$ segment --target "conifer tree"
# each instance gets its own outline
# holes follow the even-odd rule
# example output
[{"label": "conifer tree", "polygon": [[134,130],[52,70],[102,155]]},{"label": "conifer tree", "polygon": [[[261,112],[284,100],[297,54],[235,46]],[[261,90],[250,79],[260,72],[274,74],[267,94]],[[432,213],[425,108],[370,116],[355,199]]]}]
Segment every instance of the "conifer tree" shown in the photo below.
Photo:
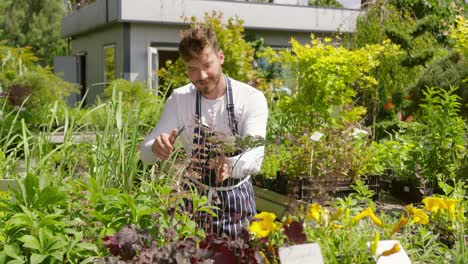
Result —
[{"label": "conifer tree", "polygon": [[60,36],[61,21],[64,15],[64,6],[62,0],[2,0],[0,4],[0,34],[1,44],[16,47],[20,47],[31,46],[33,51],[40,59],[41,65],[51,65],[54,56],[66,54],[66,40]]}]

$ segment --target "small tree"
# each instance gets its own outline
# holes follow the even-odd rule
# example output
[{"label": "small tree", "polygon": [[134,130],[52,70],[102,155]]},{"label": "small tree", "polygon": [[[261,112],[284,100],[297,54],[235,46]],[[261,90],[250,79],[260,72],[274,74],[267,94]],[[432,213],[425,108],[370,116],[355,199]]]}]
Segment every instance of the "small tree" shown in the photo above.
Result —
[{"label": "small tree", "polygon": [[0,4],[0,12],[2,15],[0,18],[0,39],[4,42],[3,44],[14,47],[22,47],[31,46],[33,51],[41,60],[42,65],[51,64],[54,56],[64,54],[66,50],[66,41],[60,36],[61,20],[64,15],[64,7],[62,1],[54,0],[32,1],[28,0],[2,0]]},{"label": "small tree", "polygon": [[[211,14],[205,13],[204,21],[200,21],[195,17],[190,18],[192,28],[197,24],[203,23],[210,27],[212,27],[216,34],[219,47],[225,54],[225,60],[223,66],[223,70],[224,74],[237,80],[246,82],[252,79],[254,75],[253,67],[254,53],[254,49],[244,38],[244,34],[243,21],[238,18],[229,18],[226,24],[222,24],[222,13],[212,12]],[[174,62],[170,61],[166,62],[165,68],[159,69],[158,74],[161,81],[160,87],[160,91],[166,94],[168,90],[182,86],[190,82],[186,76],[185,67],[182,59],[180,58]]]}]

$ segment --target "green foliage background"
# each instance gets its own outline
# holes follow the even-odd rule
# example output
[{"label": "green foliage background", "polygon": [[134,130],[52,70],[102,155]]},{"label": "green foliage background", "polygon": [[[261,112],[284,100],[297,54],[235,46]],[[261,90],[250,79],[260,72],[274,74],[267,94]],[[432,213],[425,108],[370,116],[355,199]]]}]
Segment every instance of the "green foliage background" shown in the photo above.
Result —
[{"label": "green foliage background", "polygon": [[[238,18],[229,18],[225,24],[221,23],[223,18],[222,13],[214,12],[210,14],[206,13],[203,21],[199,21],[198,18],[193,17],[190,19],[192,27],[198,23],[203,23],[213,28],[217,36],[218,44],[219,48],[225,53],[225,60],[223,66],[223,73],[230,77],[240,81],[247,82],[252,79],[255,73],[252,65],[254,58],[254,49],[244,38],[244,34],[243,21]],[[161,81],[160,90],[161,92],[169,94],[168,91],[189,83],[189,79],[187,78],[185,66],[182,59],[180,58],[174,62],[170,61],[166,63],[165,67],[159,70],[158,74]]]},{"label": "green foliage background", "polygon": [[308,3],[308,5],[312,6],[329,7],[342,8],[343,6],[342,4],[335,0],[309,0]]},{"label": "green foliage background", "polygon": [[58,0],[45,0],[41,1],[19,0],[3,0],[0,4],[0,44],[16,47],[23,47],[30,46],[35,54],[39,57],[42,65],[51,65],[54,56],[66,54],[67,46],[66,40],[60,36],[61,20],[65,13],[65,9],[62,1]]}]

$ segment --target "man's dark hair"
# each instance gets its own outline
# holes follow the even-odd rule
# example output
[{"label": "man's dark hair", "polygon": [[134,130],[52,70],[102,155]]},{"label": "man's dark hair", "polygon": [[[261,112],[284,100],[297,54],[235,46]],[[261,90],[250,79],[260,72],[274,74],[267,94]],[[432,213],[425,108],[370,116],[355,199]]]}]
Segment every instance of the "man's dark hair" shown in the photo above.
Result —
[{"label": "man's dark hair", "polygon": [[188,61],[197,56],[206,48],[209,47],[213,48],[214,51],[219,51],[216,35],[212,28],[204,25],[197,25],[192,28],[188,30],[181,33],[182,38],[179,44],[179,48],[178,49],[181,56],[184,61]]}]

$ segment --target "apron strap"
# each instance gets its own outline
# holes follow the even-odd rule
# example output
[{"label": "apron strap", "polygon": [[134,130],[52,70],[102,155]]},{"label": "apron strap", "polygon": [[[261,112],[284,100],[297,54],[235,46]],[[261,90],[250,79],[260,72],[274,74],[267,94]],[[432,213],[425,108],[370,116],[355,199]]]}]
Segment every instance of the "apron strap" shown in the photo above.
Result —
[{"label": "apron strap", "polygon": [[227,101],[227,107],[229,123],[232,133],[234,136],[238,135],[238,123],[236,117],[235,119],[234,106],[233,95],[231,83],[231,79],[226,77],[225,77],[227,85],[226,97]]}]

